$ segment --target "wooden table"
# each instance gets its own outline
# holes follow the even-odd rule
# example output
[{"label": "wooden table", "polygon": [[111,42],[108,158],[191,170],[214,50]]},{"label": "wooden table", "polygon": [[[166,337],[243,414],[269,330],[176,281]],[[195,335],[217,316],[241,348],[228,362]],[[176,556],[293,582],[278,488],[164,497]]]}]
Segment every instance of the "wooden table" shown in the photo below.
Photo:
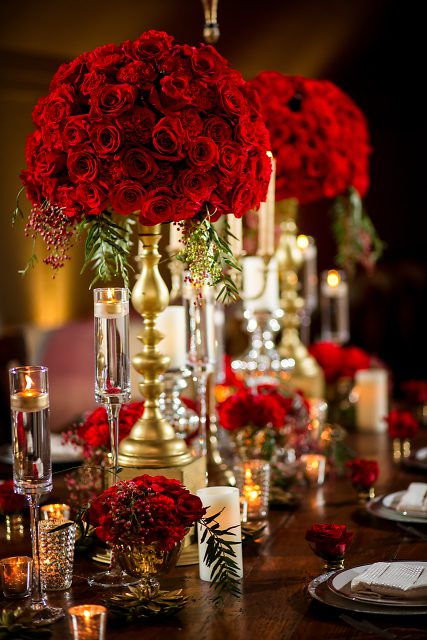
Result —
[{"label": "wooden table", "polygon": [[[393,522],[377,519],[356,504],[355,494],[347,478],[330,478],[323,487],[300,490],[302,505],[295,511],[272,510],[268,522],[268,535],[259,543],[245,544],[243,594],[240,600],[228,597],[222,610],[214,607],[209,585],[199,580],[197,566],[176,568],[171,576],[161,581],[164,588],[182,588],[192,601],[177,617],[155,624],[108,627],[107,640],[124,640],[142,637],[152,640],[276,640],[311,640],[315,638],[359,639],[375,637],[348,626],[340,617],[341,611],[310,600],[306,592],[307,583],[322,572],[322,560],[313,554],[304,538],[306,530],[313,522],[327,522],[347,525],[355,533],[353,544],[346,558],[346,567],[392,559],[427,561],[427,541],[404,532]],[[348,440],[359,456],[378,459],[382,474],[377,485],[377,494],[405,489],[411,481],[427,479],[418,472],[411,472],[392,463],[390,443],[386,435],[352,434]],[[104,595],[100,590],[87,586],[86,577],[100,567],[86,557],[77,556],[72,590],[48,596],[50,603],[67,608],[75,604],[99,602]],[[355,619],[366,619],[383,628],[391,627],[398,637],[427,638],[427,616],[404,617],[370,616],[347,612]],[[29,552],[28,539],[6,543],[3,530],[0,542],[0,557]],[[54,640],[67,638],[65,620],[52,626]],[[427,432],[423,431],[414,443],[415,447],[426,446]],[[416,527],[427,534],[427,526]]]}]

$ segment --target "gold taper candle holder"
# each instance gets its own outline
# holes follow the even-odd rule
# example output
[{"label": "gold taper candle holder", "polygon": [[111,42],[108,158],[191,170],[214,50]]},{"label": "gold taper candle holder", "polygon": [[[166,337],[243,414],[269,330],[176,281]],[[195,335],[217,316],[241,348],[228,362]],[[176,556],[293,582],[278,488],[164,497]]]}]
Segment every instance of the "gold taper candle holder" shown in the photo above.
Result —
[{"label": "gold taper candle holder", "polygon": [[167,307],[169,300],[169,291],[159,272],[158,265],[160,258],[158,247],[161,236],[161,225],[150,226],[140,225],[138,234],[142,244],[140,259],[142,269],[132,292],[132,304],[144,320],[144,329],[138,337],[143,346],[142,351],[133,357],[132,362],[137,372],[143,376],[143,380],[138,384],[145,401],[143,415],[134,426],[129,436],[120,443],[118,460],[119,466],[135,468],[156,468],[179,467],[189,464],[192,460],[191,454],[183,440],[176,437],[174,429],[162,415],[159,405],[159,397],[163,390],[163,384],[160,377],[167,369],[170,359],[159,351],[158,344],[164,335],[156,329],[156,318]]},{"label": "gold taper candle holder", "polygon": [[302,264],[303,258],[302,253],[297,244],[297,228],[296,219],[298,208],[298,202],[294,197],[276,203],[276,207],[280,212],[282,220],[279,246],[276,252],[276,258],[278,263],[281,292],[281,308],[284,314],[282,322],[282,338],[278,350],[281,357],[294,360],[296,366],[290,377],[290,382],[293,386],[302,390],[310,397],[322,397],[324,393],[324,377],[322,371],[301,340],[299,334],[299,330],[304,301],[298,294],[298,271]]}]

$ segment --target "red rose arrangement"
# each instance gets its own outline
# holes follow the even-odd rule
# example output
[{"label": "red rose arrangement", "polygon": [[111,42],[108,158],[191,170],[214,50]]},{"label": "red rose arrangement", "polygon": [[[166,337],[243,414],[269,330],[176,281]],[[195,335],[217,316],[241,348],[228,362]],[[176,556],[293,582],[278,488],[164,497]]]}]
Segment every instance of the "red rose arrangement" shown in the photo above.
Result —
[{"label": "red rose arrangement", "polygon": [[343,347],[333,342],[322,341],[312,344],[309,348],[310,353],[322,368],[327,382],[330,383],[336,382],[339,378],[344,377],[354,378],[355,374],[358,370],[370,368],[372,361],[371,356],[366,352],[358,347],[352,346]]},{"label": "red rose arrangement", "polygon": [[[35,130],[28,138],[26,149],[27,168],[20,174],[33,207],[27,226],[27,234],[42,236],[51,252],[46,262],[57,268],[63,265],[73,233],[83,220],[83,230],[91,230],[94,225],[112,255],[128,251],[130,230],[124,219],[130,216],[145,225],[205,218],[230,213],[239,217],[265,199],[272,165],[266,154],[270,144],[255,92],[215,49],[208,45],[192,46],[176,44],[168,33],[151,30],[132,41],[101,46],[61,66],[53,77],[48,95],[39,100],[33,111]],[[117,214],[112,224],[111,213]]]},{"label": "red rose arrangement", "polygon": [[159,476],[142,475],[130,481],[120,481],[92,500],[85,517],[96,529],[96,534],[102,541],[114,544],[132,544],[137,543],[148,545],[155,543],[161,551],[171,550],[176,543],[181,541],[193,523],[204,516],[206,511],[199,497],[192,494],[177,480]]},{"label": "red rose arrangement", "polygon": [[[64,434],[63,442],[70,442],[77,446],[83,447],[83,453],[85,458],[94,462],[99,462],[104,453],[110,450],[110,438],[109,427],[106,408],[100,407],[87,414],[82,422],[76,425],[74,429]],[[144,407],[144,401],[122,404],[119,415],[119,442],[123,439],[128,436],[132,428],[138,419],[142,416]]]},{"label": "red rose arrangement", "polygon": [[420,427],[418,422],[412,413],[406,410],[392,409],[386,418],[386,422],[388,423],[388,433],[391,438],[409,439],[415,436],[419,430]]},{"label": "red rose arrangement", "polygon": [[250,82],[259,95],[265,120],[271,136],[272,151],[277,163],[276,188],[276,199],[295,198],[302,204],[317,201],[325,197],[332,198],[344,193],[352,185],[363,197],[369,186],[368,158],[371,151],[366,120],[363,114],[351,98],[329,81],[311,79],[295,76],[287,76],[275,71],[263,71]]},{"label": "red rose arrangement", "polygon": [[27,505],[27,501],[25,496],[15,493],[13,480],[7,480],[0,482],[0,515],[7,515],[22,512]]},{"label": "red rose arrangement", "polygon": [[415,404],[423,404],[427,403],[427,380],[408,380],[401,385],[403,391],[408,402]]},{"label": "red rose arrangement", "polygon": [[281,395],[277,392],[273,391],[266,393],[255,393],[249,389],[243,389],[230,396],[218,405],[218,414],[221,425],[228,431],[235,431],[246,427],[251,426],[257,429],[262,429],[269,426],[278,429],[284,425],[286,414],[286,407]]},{"label": "red rose arrangement", "polygon": [[357,458],[346,462],[346,466],[350,471],[350,478],[353,485],[357,490],[368,490],[373,487],[379,475],[379,467],[377,461]]},{"label": "red rose arrangement", "polygon": [[314,523],[306,533],[305,538],[308,542],[312,543],[312,548],[315,554],[328,561],[342,559],[351,543],[353,538],[353,533],[347,529],[347,525],[326,524]]}]

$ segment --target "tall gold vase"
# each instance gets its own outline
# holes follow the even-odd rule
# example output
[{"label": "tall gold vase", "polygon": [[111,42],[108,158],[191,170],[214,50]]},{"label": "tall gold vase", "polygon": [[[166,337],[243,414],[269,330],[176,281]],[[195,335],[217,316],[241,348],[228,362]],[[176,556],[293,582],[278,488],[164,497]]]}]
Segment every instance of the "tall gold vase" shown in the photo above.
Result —
[{"label": "tall gold vase", "polygon": [[324,378],[322,370],[314,359],[309,353],[300,338],[299,331],[301,314],[304,306],[304,300],[299,294],[298,271],[302,265],[303,257],[301,252],[297,245],[297,227],[296,220],[298,208],[298,201],[292,197],[276,204],[276,207],[281,215],[281,233],[279,245],[276,254],[279,270],[281,294],[281,308],[284,314],[282,325],[282,336],[278,351],[281,357],[294,360],[296,366],[290,376],[290,384],[295,388],[301,389],[307,396],[321,398],[324,394]]},{"label": "tall gold vase", "polygon": [[161,236],[161,225],[149,226],[140,225],[138,234],[143,247],[140,254],[141,272],[132,292],[132,304],[144,320],[144,327],[138,338],[142,344],[142,351],[134,356],[132,362],[135,369],[143,377],[138,386],[145,401],[143,415],[134,426],[129,436],[120,443],[118,462],[121,468],[120,479],[130,479],[142,473],[152,473],[155,468],[156,473],[179,479],[192,491],[205,485],[205,461],[201,459],[194,459],[183,440],[176,437],[175,431],[162,415],[159,405],[159,397],[163,390],[161,376],[167,369],[170,358],[161,354],[158,345],[164,336],[156,328],[156,318],[168,306],[169,292],[159,272],[158,265],[160,258],[158,247]]}]

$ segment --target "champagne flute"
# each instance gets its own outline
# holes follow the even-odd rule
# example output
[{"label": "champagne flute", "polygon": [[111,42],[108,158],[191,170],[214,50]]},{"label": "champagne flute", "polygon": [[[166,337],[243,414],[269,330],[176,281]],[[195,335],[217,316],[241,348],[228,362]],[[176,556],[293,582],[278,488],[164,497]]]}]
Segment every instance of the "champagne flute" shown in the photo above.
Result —
[{"label": "champagne flute", "polygon": [[33,577],[31,610],[37,614],[33,622],[41,624],[51,623],[61,618],[65,614],[61,608],[49,607],[42,588],[40,568],[39,529],[39,505],[41,496],[52,491],[52,472],[50,446],[49,414],[48,371],[44,366],[24,366],[9,369],[12,428],[13,468],[14,491],[27,497],[30,509],[31,534],[33,562]]}]

